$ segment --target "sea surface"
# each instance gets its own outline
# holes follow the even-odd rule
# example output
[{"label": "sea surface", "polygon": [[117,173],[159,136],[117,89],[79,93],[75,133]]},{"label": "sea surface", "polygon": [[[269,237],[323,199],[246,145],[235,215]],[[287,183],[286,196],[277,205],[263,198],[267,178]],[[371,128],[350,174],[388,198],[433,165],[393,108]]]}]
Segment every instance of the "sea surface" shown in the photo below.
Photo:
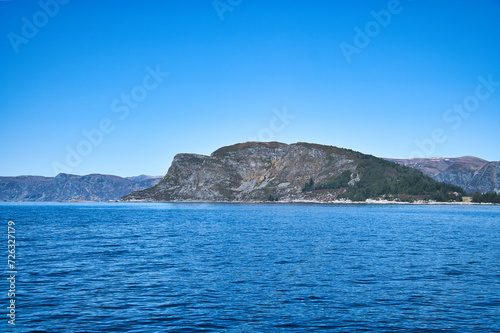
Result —
[{"label": "sea surface", "polygon": [[[500,206],[367,205],[209,204],[43,203],[0,204],[0,219],[4,233],[2,282],[0,286],[0,332],[379,332],[500,332]],[[14,221],[16,242],[15,327],[8,323],[9,289],[7,258],[8,221]]]}]

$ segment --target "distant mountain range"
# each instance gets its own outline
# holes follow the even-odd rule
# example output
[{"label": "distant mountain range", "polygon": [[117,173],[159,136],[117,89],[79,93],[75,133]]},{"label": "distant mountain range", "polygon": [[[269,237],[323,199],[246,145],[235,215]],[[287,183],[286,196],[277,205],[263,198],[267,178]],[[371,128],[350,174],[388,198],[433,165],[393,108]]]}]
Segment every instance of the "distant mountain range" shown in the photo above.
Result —
[{"label": "distant mountain range", "polygon": [[[491,162],[472,156],[449,158],[383,159],[342,148],[308,143],[285,144],[277,142],[248,142],[220,148],[209,156],[194,154],[177,154],[165,177],[143,175],[125,178],[111,175],[94,174],[82,176],[61,173],[55,177],[32,176],[0,177],[0,202],[14,202],[31,201],[35,202],[82,201],[116,201],[123,197],[123,201],[243,201],[329,201],[343,199],[362,201],[368,198],[414,199],[451,199],[442,193],[465,191],[469,193],[480,192],[500,192],[500,162]],[[438,189],[439,181],[462,188],[445,187]]]},{"label": "distant mountain range", "polygon": [[307,143],[286,144],[277,142],[247,142],[220,148],[209,156],[194,154],[176,154],[166,176],[157,184],[150,188],[132,193],[122,198],[123,201],[162,201],[185,202],[195,201],[210,202],[251,202],[274,201],[288,202],[301,201],[330,202],[337,200],[365,201],[367,199],[378,199],[411,201],[416,200],[461,201],[461,195],[466,193],[460,187],[441,183],[417,170],[400,164],[350,150],[331,146]]},{"label": "distant mountain range", "polygon": [[162,177],[141,175],[141,176],[123,178],[111,175],[93,174],[82,176],[61,173],[55,177],[29,176],[7,177],[0,177],[0,201],[9,202],[31,201],[36,202],[81,201],[104,201],[117,200],[121,197],[131,192],[151,187],[160,181]]},{"label": "distant mountain range", "polygon": [[387,159],[419,170],[436,180],[462,187],[469,193],[480,192],[495,192],[500,193],[500,162],[491,162],[472,156],[466,156],[455,158],[425,158],[403,159]]}]

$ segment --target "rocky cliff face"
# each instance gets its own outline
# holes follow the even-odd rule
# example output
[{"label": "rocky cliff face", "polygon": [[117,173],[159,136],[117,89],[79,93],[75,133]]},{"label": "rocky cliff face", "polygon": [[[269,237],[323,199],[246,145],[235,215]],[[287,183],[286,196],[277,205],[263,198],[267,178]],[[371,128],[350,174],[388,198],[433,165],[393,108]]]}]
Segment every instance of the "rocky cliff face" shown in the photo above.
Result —
[{"label": "rocky cliff face", "polygon": [[[193,154],[179,154],[175,156],[166,176],[155,187],[131,193],[121,199],[125,201],[214,201],[247,202],[273,200],[288,201],[305,201],[309,200],[330,201],[336,199],[350,187],[355,188],[358,182],[366,187],[360,190],[358,185],[358,196],[369,195],[377,192],[372,187],[381,186],[394,188],[398,186],[398,177],[408,175],[405,179],[413,178],[413,183],[417,183],[422,178],[426,184],[435,182],[418,171],[368,155],[341,148],[307,143],[286,144],[275,142],[248,142],[220,148],[208,156]],[[374,179],[375,170],[377,175],[387,175],[387,182],[383,184]],[[303,191],[307,182],[311,182],[311,191]],[[321,186],[312,186],[313,183]]]},{"label": "rocky cliff face", "polygon": [[339,175],[346,170],[354,171],[356,167],[355,158],[339,148],[302,143],[289,145],[275,142],[267,143],[255,143],[238,144],[222,148],[214,152],[209,156],[193,154],[180,154],[176,155],[167,174],[157,185],[152,188],[132,193],[122,199],[128,201],[140,200],[149,201],[262,201],[267,199],[270,195],[291,200],[296,199],[307,199],[309,195],[302,193],[302,189],[311,176],[317,182],[325,182],[331,178]]},{"label": "rocky cliff face", "polygon": [[500,162],[490,162],[485,165],[479,170],[475,172],[475,174],[471,181],[471,188],[474,189],[470,192],[476,192],[476,191],[484,193],[487,192],[495,192],[500,194]]},{"label": "rocky cliff face", "polygon": [[39,202],[80,200],[85,201],[103,201],[116,200],[128,193],[150,187],[158,183],[161,177],[140,176],[129,179],[116,176],[95,174],[80,176],[68,174],[60,174],[55,177],[26,176],[12,177],[0,177],[0,201],[10,201],[14,202],[25,201],[35,201]]},{"label": "rocky cliff face", "polygon": [[491,162],[471,156],[465,156],[457,158],[426,158],[404,159],[387,159],[416,169],[417,169],[432,177],[433,179],[462,187],[469,193],[480,192],[495,192],[500,193],[500,179],[499,162]]}]

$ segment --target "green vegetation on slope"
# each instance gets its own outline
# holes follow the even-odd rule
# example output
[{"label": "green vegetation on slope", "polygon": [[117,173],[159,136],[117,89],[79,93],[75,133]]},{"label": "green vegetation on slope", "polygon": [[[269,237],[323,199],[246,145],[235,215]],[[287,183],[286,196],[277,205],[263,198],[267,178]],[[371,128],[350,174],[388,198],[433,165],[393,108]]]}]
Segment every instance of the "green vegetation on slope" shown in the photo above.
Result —
[{"label": "green vegetation on slope", "polygon": [[436,181],[417,170],[405,166],[368,155],[360,154],[361,160],[357,167],[356,171],[361,179],[352,186],[348,187],[351,171],[346,171],[337,177],[324,184],[315,185],[312,179],[305,185],[303,191],[310,191],[322,189],[333,189],[346,188],[346,191],[339,197],[356,201],[364,201],[370,198],[391,197],[400,197],[412,201],[414,195],[426,200],[433,200],[442,202],[447,201],[462,201],[462,197],[466,192],[460,187]]},{"label": "green vegetation on slope", "polygon": [[313,180],[314,179],[310,178],[308,184],[307,182],[302,190],[304,192],[316,190],[331,189],[337,189],[345,187],[349,186],[348,185],[348,183],[351,179],[351,171],[347,170],[340,175],[331,179],[326,183],[318,185],[315,185]]},{"label": "green vegetation on slope", "polygon": [[490,192],[482,194],[483,193],[477,192],[475,193],[474,193],[472,197],[472,201],[478,203],[495,203],[500,204],[500,195],[494,192]]}]

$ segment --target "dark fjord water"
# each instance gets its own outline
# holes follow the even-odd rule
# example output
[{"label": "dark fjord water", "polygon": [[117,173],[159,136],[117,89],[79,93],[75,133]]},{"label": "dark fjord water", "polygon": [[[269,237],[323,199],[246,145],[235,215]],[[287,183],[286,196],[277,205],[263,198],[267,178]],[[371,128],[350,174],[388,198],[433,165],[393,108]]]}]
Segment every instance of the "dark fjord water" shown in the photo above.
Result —
[{"label": "dark fjord water", "polygon": [[[7,248],[7,221],[16,221],[16,332],[26,332],[363,332],[500,332],[500,206],[383,206],[164,204],[0,204],[0,214]],[[1,331],[11,331],[7,315],[9,281],[5,280],[0,286],[2,315]]]}]

